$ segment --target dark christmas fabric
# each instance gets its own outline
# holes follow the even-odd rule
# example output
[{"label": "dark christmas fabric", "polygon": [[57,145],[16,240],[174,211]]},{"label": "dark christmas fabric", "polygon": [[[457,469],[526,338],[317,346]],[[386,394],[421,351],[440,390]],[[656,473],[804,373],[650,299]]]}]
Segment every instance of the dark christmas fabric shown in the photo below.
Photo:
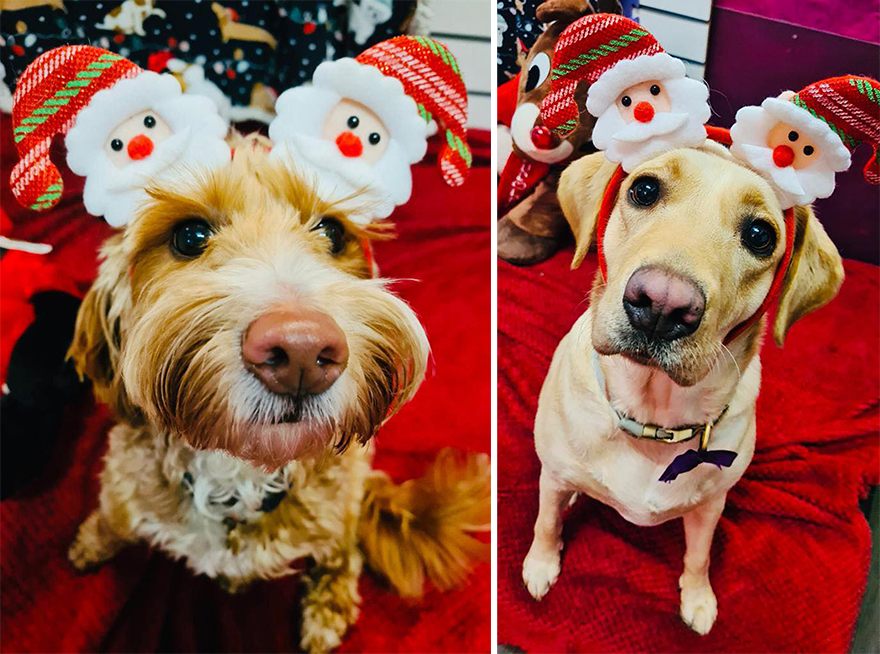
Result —
[{"label": "dark christmas fabric", "polygon": [[5,70],[4,84],[11,90],[26,67],[42,53],[57,46],[87,43],[116,52],[146,69],[165,73],[170,59],[203,67],[205,80],[216,85],[235,106],[257,105],[260,90],[266,86],[278,93],[309,80],[319,62],[357,54],[369,46],[402,32],[414,12],[416,0],[348,0],[332,2],[193,1],[135,0],[101,2],[61,0],[16,0],[11,10],[4,6],[0,28],[0,60]]},{"label": "dark christmas fabric", "polygon": [[[497,12],[498,46],[497,50],[498,84],[500,85],[516,75],[520,69],[520,54],[525,56],[544,29],[544,25],[537,20],[535,15],[537,7],[545,0],[497,0]],[[624,16],[633,17],[638,5],[638,0],[621,0]],[[598,5],[596,0],[589,0],[595,9]]]}]

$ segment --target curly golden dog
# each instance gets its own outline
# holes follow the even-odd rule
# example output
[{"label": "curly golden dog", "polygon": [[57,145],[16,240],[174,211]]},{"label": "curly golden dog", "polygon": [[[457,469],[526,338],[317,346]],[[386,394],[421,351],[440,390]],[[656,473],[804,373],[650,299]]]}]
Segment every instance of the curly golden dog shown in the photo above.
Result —
[{"label": "curly golden dog", "polygon": [[302,646],[311,652],[333,649],[358,615],[357,581],[364,559],[403,594],[419,594],[425,574],[442,588],[462,580],[472,559],[485,555],[485,546],[468,533],[489,526],[488,462],[444,452],[421,480],[395,487],[385,475],[371,470],[371,439],[383,422],[410,400],[424,378],[428,349],[425,333],[412,310],[389,290],[389,281],[375,278],[364,248],[384,230],[359,226],[319,199],[282,164],[270,162],[256,140],[242,143],[230,165],[213,173],[189,174],[179,186],[156,186],[134,224],[105,243],[99,276],[82,304],[70,353],[80,373],[93,381],[96,395],[114,409],[120,423],[111,430],[98,507],[82,524],[68,556],[81,571],[107,560],[128,543],[145,540],[234,591],[253,580],[302,573],[304,580]]}]

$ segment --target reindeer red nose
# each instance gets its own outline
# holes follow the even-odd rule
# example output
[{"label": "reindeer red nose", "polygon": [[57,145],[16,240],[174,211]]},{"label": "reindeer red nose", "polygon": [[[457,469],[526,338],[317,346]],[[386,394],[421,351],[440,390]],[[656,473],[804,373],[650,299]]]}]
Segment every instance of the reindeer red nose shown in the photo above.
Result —
[{"label": "reindeer red nose", "polygon": [[547,150],[552,149],[556,143],[556,139],[550,129],[542,125],[532,128],[530,135],[532,142],[538,149]]},{"label": "reindeer red nose", "polygon": [[336,139],[336,144],[340,152],[347,157],[359,157],[363,151],[363,146],[360,138],[353,133],[347,131],[338,135]]},{"label": "reindeer red nose", "polygon": [[152,153],[154,146],[152,140],[145,135],[139,134],[130,140],[127,147],[127,153],[132,160],[138,160],[146,158]]},{"label": "reindeer red nose", "polygon": [[654,107],[648,102],[642,101],[635,106],[633,110],[633,117],[638,121],[644,123],[650,122],[653,118],[655,113]]},{"label": "reindeer red nose", "polygon": [[777,167],[784,168],[792,164],[794,160],[794,152],[790,146],[782,144],[775,147],[772,154],[774,163]]}]

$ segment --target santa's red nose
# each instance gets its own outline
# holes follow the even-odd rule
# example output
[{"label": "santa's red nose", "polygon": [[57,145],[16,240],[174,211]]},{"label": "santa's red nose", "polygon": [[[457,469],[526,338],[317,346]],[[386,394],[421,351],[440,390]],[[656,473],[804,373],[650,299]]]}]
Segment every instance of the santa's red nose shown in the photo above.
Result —
[{"label": "santa's red nose", "polygon": [[340,152],[347,157],[359,157],[363,151],[363,146],[360,138],[353,133],[347,131],[338,135],[336,139],[336,144]]},{"label": "santa's red nose", "polygon": [[130,140],[127,147],[127,151],[130,158],[134,160],[138,160],[146,158],[152,153],[154,146],[152,140],[145,135],[139,134]]},{"label": "santa's red nose", "polygon": [[654,108],[649,102],[641,101],[633,108],[633,117],[638,121],[644,123],[650,122],[653,118],[655,113]]},{"label": "santa's red nose", "polygon": [[556,143],[556,139],[550,129],[544,126],[536,126],[531,131],[530,136],[532,141],[536,148],[545,150],[552,149]]},{"label": "santa's red nose", "polygon": [[773,160],[776,166],[783,168],[791,165],[794,160],[794,152],[790,146],[782,144],[777,146],[773,150]]}]

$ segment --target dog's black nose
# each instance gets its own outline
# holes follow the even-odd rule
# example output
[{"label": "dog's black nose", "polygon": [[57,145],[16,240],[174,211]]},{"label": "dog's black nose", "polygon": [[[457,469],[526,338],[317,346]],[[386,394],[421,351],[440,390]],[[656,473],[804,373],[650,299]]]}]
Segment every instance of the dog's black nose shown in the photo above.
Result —
[{"label": "dog's black nose", "polygon": [[346,368],[349,352],[345,335],[333,318],[327,314],[317,311],[303,309],[295,311],[278,311],[264,314],[252,322],[245,333],[242,343],[242,356],[250,370],[272,392],[293,395],[304,393],[319,394],[330,388]]},{"label": "dog's black nose", "polygon": [[692,334],[699,327],[705,308],[705,295],[693,281],[661,268],[653,266],[647,266],[639,269],[631,276],[624,291],[623,304],[631,326],[653,339],[671,341]]}]

